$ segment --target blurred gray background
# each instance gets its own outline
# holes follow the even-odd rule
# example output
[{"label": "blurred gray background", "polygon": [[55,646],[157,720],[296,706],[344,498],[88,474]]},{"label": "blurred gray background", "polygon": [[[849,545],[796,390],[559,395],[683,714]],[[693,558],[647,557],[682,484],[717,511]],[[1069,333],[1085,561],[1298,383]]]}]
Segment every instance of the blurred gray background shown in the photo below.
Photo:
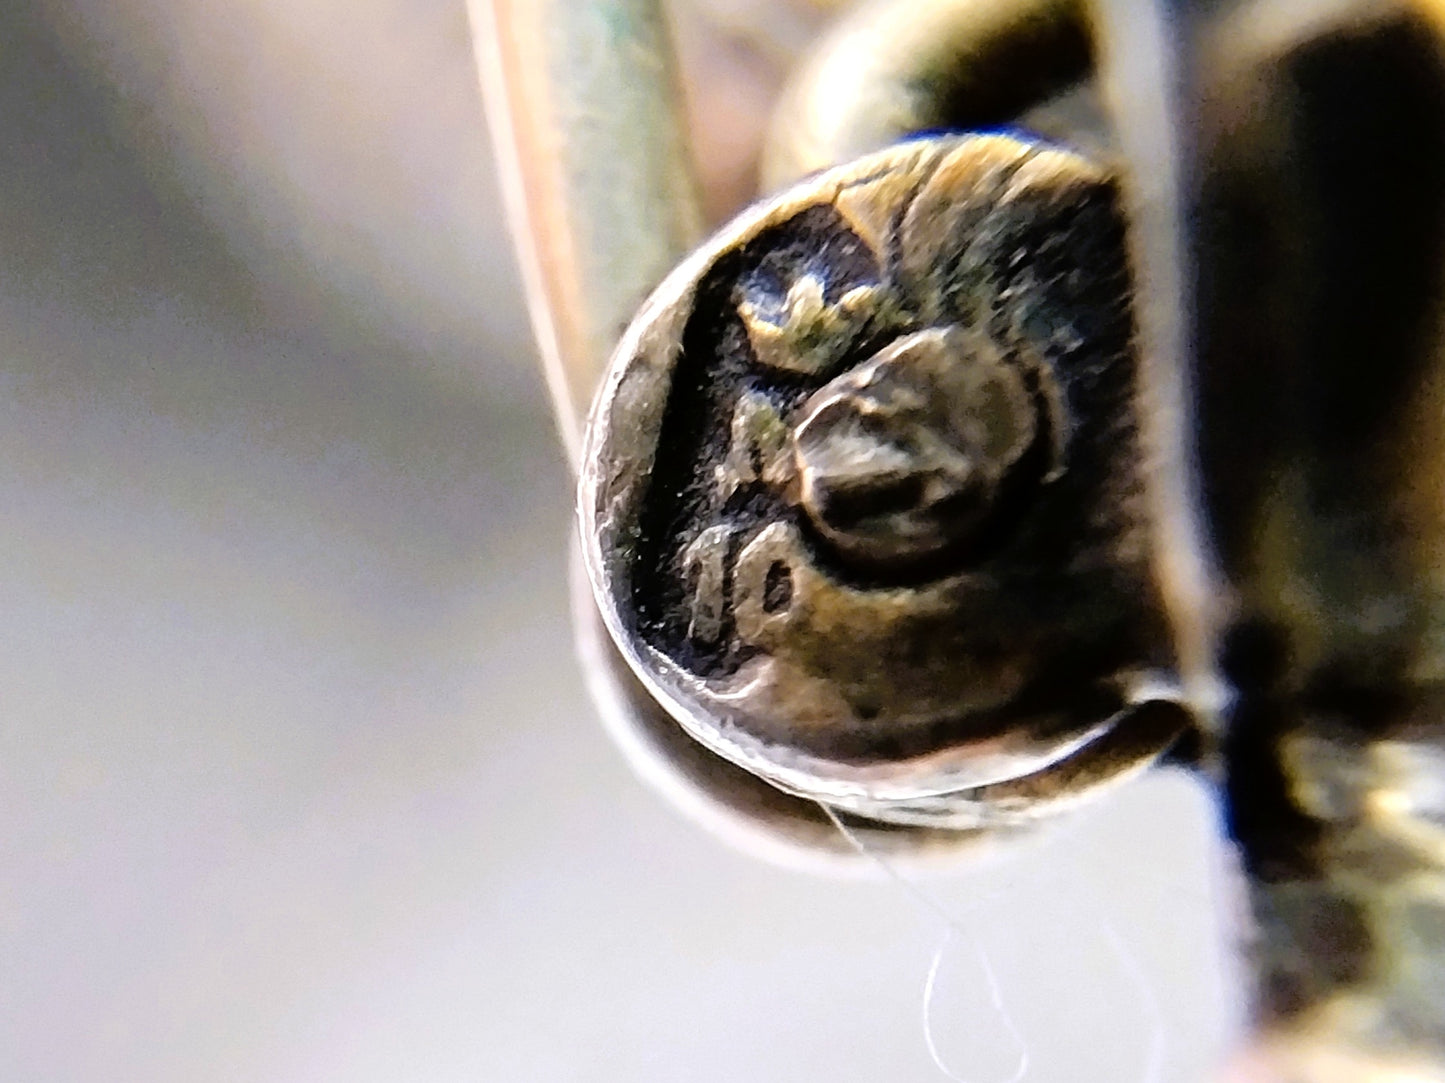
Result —
[{"label": "blurred gray background", "polygon": [[[1238,1009],[1225,964],[1230,915],[1208,797],[1181,776],[1155,777],[1015,853],[945,876],[916,877],[929,905],[889,878],[838,881],[772,867],[724,847],[635,781],[597,723],[572,655],[565,580],[571,482],[551,428],[490,170],[463,0],[14,0],[0,8],[0,905],[0,1081],[941,1080],[928,1040],[952,1073],[973,1083],[1009,1079],[1025,1046],[1031,1082],[1197,1081],[1218,1056]],[[928,1028],[922,1010],[925,979],[942,944]],[[977,944],[996,973],[1000,1016]]]}]

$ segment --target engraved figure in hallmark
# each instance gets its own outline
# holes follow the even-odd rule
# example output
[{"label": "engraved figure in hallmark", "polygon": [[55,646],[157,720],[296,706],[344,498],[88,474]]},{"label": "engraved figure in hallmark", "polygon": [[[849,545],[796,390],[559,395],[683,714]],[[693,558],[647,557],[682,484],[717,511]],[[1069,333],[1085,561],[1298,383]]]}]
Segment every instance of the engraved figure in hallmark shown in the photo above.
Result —
[{"label": "engraved figure in hallmark", "polygon": [[833,366],[870,320],[880,312],[880,290],[874,285],[857,285],[832,304],[825,301],[825,282],[817,273],[806,271],[793,280],[781,304],[771,303],[771,299],[740,286],[738,311],[747,330],[748,340],[759,362],[781,370],[808,375],[819,375]]},{"label": "engraved figure in hallmark", "polygon": [[682,555],[683,575],[694,583],[691,604],[691,619],[688,629],[688,637],[703,643],[717,643],[724,628],[726,604],[725,592],[727,549],[734,532],[729,526],[723,524],[707,527],[686,547]]},{"label": "engraved figure in hallmark", "polygon": [[814,527],[847,557],[877,565],[896,565],[936,555],[966,539],[986,516],[994,495],[1034,441],[1041,426],[1024,374],[1008,362],[986,335],[951,326],[916,332],[894,342],[867,362],[835,378],[805,401],[794,437],[801,503]]},{"label": "engraved figure in hallmark", "polygon": [[[731,421],[728,451],[716,471],[716,495],[723,507],[737,493],[757,484],[765,487],[782,503],[800,508],[819,535],[844,560],[878,569],[905,568],[964,544],[986,518],[991,503],[1042,428],[1025,375],[984,334],[952,326],[914,332],[896,340],[865,361],[837,375],[793,410],[790,422],[769,398],[751,389],[740,396]],[[690,636],[716,644],[724,623],[726,542],[735,532],[730,525],[707,526],[682,552],[684,574],[697,577]],[[772,349],[802,333],[811,352],[819,339],[786,323],[761,338]],[[810,367],[819,373],[836,367],[836,356],[813,353]],[[878,295],[871,287],[858,287],[847,298]],[[819,311],[811,306],[802,318],[816,326]],[[773,367],[791,368],[770,354]],[[758,342],[749,321],[749,340]]]},{"label": "engraved figure in hallmark", "polygon": [[[937,795],[1029,778],[1031,810],[1050,789],[1039,779],[1068,758],[1074,782],[1115,776],[1158,753],[1178,728],[1152,714],[1147,735],[1130,721],[1134,689],[1171,662],[1149,559],[1134,408],[1136,370],[1124,230],[1114,184],[1107,173],[1072,153],[1003,135],[918,140],[816,177],[734,223],[665,285],[623,342],[596,415],[583,497],[594,581],[621,648],[686,728],[717,752],[797,793],[854,794],[873,814],[902,821],[984,815],[970,798],[939,805]],[[1079,756],[1109,745],[1108,770],[1078,770]]]}]

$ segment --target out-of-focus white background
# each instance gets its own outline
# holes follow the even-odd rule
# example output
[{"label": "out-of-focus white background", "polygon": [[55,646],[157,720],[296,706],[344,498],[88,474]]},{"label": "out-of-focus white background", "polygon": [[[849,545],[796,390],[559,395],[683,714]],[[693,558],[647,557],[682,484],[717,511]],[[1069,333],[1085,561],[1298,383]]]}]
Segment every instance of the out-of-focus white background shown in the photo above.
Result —
[{"label": "out-of-focus white background", "polygon": [[[565,571],[571,490],[538,379],[490,169],[463,0],[16,0],[0,10],[0,1081],[127,1081],[940,1080],[924,1039],[922,989],[945,924],[896,882],[822,880],[736,854],[676,815],[632,778],[598,726],[571,652]],[[1023,1036],[1033,1083],[1202,1080],[1236,1011],[1221,967],[1227,923],[1208,798],[1183,778],[1161,775],[1010,858],[922,885],[959,927],[941,955],[930,1030],[943,1060],[970,1083],[1008,1079],[1018,1055],[973,944],[986,944],[1005,1012]]]}]

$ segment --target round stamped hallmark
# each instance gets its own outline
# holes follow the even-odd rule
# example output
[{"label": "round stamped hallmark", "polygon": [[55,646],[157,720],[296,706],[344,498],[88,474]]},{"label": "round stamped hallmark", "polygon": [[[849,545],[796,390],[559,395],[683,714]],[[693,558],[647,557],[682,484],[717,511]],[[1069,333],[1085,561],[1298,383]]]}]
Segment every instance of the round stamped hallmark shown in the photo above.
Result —
[{"label": "round stamped hallmark", "polygon": [[628,662],[680,725],[711,750],[789,791],[883,820],[969,826],[1027,818],[1151,762],[1186,726],[1183,709],[1167,701],[1142,701],[1141,688],[1172,664],[1169,632],[1152,573],[1136,412],[1136,370],[1124,225],[1110,174],[1071,152],[1004,135],[915,140],[824,173],[741,215],[668,278],[623,337],[590,420],[580,506],[587,569],[606,624]]}]

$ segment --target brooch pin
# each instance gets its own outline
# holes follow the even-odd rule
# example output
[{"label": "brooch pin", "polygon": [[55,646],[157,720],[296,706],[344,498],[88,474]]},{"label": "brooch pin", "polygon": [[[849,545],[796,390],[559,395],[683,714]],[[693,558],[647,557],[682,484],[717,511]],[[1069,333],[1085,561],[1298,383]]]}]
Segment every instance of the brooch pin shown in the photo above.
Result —
[{"label": "brooch pin", "polygon": [[851,11],[800,66],[773,119],[763,175],[780,191],[702,241],[660,12],[652,0],[494,2],[484,14],[484,77],[564,436],[579,450],[582,415],[600,385],[580,466],[582,547],[591,590],[578,601],[589,667],[624,740],[653,777],[676,779],[683,804],[797,853],[836,846],[835,814],[888,853],[1010,830],[1115,784],[1180,746],[1213,784],[1249,884],[1257,1024],[1250,1071],[1313,1083],[1445,1079],[1445,603],[1442,277],[1445,249],[1445,16],[1427,0],[1246,0],[1174,10],[1116,0],[878,0]]}]

